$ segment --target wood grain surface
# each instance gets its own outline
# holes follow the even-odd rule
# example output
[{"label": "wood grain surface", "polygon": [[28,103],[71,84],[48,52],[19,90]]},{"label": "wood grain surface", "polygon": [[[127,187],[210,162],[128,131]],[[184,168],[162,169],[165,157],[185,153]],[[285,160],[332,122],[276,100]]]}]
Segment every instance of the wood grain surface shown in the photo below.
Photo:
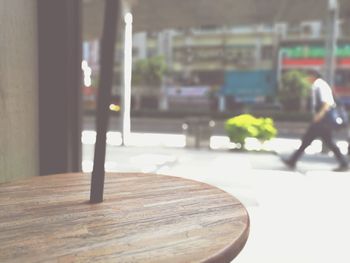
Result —
[{"label": "wood grain surface", "polygon": [[0,262],[168,262],[230,262],[243,248],[248,237],[249,229],[249,217],[244,207],[238,200],[221,190],[209,185],[181,178],[152,174],[130,173],[115,173],[106,175],[104,202],[99,204],[89,204],[90,174],[71,173],[41,177],[34,177],[11,183],[0,184]]}]

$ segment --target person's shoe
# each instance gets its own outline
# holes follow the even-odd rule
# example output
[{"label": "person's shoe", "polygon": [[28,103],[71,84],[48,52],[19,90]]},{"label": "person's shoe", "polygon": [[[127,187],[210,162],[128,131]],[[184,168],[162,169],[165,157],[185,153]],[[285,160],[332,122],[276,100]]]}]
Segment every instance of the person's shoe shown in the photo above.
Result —
[{"label": "person's shoe", "polygon": [[294,163],[296,162],[293,162],[289,159],[287,159],[281,158],[282,162],[289,168],[291,169],[295,169],[296,164]]},{"label": "person's shoe", "polygon": [[335,172],[341,172],[348,171],[349,169],[349,165],[347,164],[343,164],[338,167],[332,170]]}]

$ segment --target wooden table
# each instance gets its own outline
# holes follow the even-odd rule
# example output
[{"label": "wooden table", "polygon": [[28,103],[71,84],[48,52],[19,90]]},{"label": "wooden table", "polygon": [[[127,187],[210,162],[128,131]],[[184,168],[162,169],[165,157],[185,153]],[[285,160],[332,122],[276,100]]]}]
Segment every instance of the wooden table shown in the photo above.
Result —
[{"label": "wooden table", "polygon": [[90,175],[76,173],[37,177],[10,183],[0,184],[0,262],[149,262],[230,262],[244,247],[249,231],[249,217],[243,205],[236,199],[218,188],[202,183],[181,178],[151,174],[129,173],[106,174],[104,203],[89,204]]}]

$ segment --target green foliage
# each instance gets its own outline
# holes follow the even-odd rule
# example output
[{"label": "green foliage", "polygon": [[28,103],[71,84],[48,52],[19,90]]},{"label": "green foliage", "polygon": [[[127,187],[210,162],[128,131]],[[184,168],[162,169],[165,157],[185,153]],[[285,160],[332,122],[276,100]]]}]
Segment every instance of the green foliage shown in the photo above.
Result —
[{"label": "green foliage", "polygon": [[300,110],[301,102],[302,99],[306,98],[309,94],[310,83],[309,82],[308,77],[304,72],[296,70],[292,70],[283,74],[279,94],[278,94],[280,102],[281,102],[285,109],[290,110]]},{"label": "green foliage", "polygon": [[275,137],[277,133],[273,120],[270,118],[256,118],[249,114],[244,114],[228,119],[225,123],[225,129],[229,137],[231,142],[239,143],[244,149],[245,139],[249,137],[253,137],[263,141],[269,140]]},{"label": "green foliage", "polygon": [[161,56],[156,56],[154,57],[153,57],[136,61],[133,67],[133,82],[135,85],[158,86],[160,86],[163,77],[166,72],[167,67],[164,58]]},{"label": "green foliage", "polygon": [[277,129],[275,128],[273,120],[270,118],[258,118],[257,120],[257,124],[259,132],[256,138],[262,141],[266,141],[271,139],[275,137],[277,134]]}]

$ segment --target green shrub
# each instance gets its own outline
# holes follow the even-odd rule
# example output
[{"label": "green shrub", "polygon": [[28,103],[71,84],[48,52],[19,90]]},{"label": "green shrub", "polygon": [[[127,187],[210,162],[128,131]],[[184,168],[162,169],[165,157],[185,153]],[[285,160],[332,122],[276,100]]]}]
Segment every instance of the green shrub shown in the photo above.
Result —
[{"label": "green shrub", "polygon": [[241,145],[241,148],[244,148],[245,143],[245,139],[249,137],[257,138],[258,140],[263,141],[269,140],[275,137],[277,133],[277,131],[271,118],[256,118],[249,114],[244,114],[228,119],[225,123],[225,129],[229,137],[231,142],[237,143]]},{"label": "green shrub", "polygon": [[310,82],[309,82],[308,77],[304,72],[297,70],[292,70],[284,73],[281,82],[281,86],[278,95],[279,99],[285,110],[301,110],[301,104],[304,99],[308,97],[309,93]]}]

